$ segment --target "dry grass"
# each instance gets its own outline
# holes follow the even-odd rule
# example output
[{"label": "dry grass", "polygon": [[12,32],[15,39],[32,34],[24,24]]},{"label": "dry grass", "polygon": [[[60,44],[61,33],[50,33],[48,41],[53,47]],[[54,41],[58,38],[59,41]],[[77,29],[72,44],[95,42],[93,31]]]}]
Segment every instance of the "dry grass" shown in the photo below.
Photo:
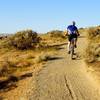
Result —
[{"label": "dry grass", "polygon": [[[0,40],[0,80],[7,78],[5,79],[7,80],[3,81],[8,83],[5,85],[9,86],[7,85],[13,80],[9,81],[9,77],[13,77],[19,79],[19,76],[23,75],[21,74],[26,74],[28,72],[33,72],[33,70],[38,69],[41,65],[49,60],[55,59],[54,54],[55,56],[56,50],[59,50],[59,45],[56,44],[60,44],[66,41],[66,38],[63,37],[63,32],[59,31],[54,31],[52,35],[50,35],[51,33],[44,34],[40,35],[38,35],[40,38],[42,40],[37,43],[34,42],[35,47],[34,49],[33,43],[29,41],[29,43],[32,43],[31,48],[30,47],[26,42],[26,40],[31,40],[26,34],[28,33],[32,33],[32,31],[21,31],[12,36],[2,40]],[[21,44],[19,48],[18,45],[17,46],[17,48],[15,45],[11,44],[11,42],[15,44],[17,44]],[[24,38],[22,42],[22,38],[24,35],[25,39]],[[25,43],[27,44],[23,44],[24,43]],[[25,48],[28,47],[30,48]],[[17,37],[17,41],[16,39]],[[22,46],[24,45],[24,47]],[[3,96],[5,96],[4,94]],[[37,35],[36,36],[37,38]],[[2,82],[1,83],[2,85]]]},{"label": "dry grass", "polygon": [[88,42],[89,40],[88,46],[86,50],[86,62],[92,63],[96,61],[99,61],[100,59],[100,27],[92,27],[94,28],[90,28],[87,30]]},{"label": "dry grass", "polygon": [[[51,56],[50,54],[48,56],[47,52],[52,54],[53,54],[54,50],[55,49],[51,50],[53,49],[47,49],[49,50],[41,49],[44,51],[38,50],[22,50],[22,51],[14,49],[10,51],[8,51],[5,53],[3,53],[7,50],[1,49],[0,52],[1,50],[0,55],[1,55],[0,58],[0,82],[4,80],[5,85],[6,83],[5,87],[1,89],[0,90],[0,94],[1,92],[2,96],[6,97],[5,92],[5,91],[9,91],[10,92],[11,90],[15,89],[17,95],[18,90],[17,92],[14,86],[14,88],[13,88],[13,84],[11,79],[10,81],[9,78],[11,76],[17,77],[15,78],[19,79],[20,76],[27,73],[28,72],[33,72],[37,69],[39,69],[39,66],[41,69],[40,65],[41,67],[42,63],[46,62]],[[21,81],[17,81],[18,84]],[[0,83],[0,86],[2,86],[1,84],[3,83]],[[16,84],[14,83],[16,87],[16,85],[19,86]],[[12,85],[8,86],[10,84],[12,84]],[[6,80],[3,79],[7,78],[6,79]],[[5,88],[6,86],[8,87],[6,88]],[[21,88],[20,89],[22,92]],[[28,82],[27,80],[26,82]]]},{"label": "dry grass", "polygon": [[48,53],[41,52],[41,54],[40,54],[35,58],[35,62],[39,63],[44,62],[50,60],[54,57],[53,53],[48,52]]},{"label": "dry grass", "polygon": [[43,61],[46,61],[47,58],[49,58],[49,55],[46,53],[49,52],[47,53],[52,52],[50,53],[54,52],[54,49],[47,49],[49,50],[41,49],[45,51],[41,51],[40,49],[38,50],[32,51],[34,50],[21,51],[15,50],[14,52],[14,49],[12,53],[12,51],[7,52],[2,54],[0,58],[1,63],[0,64],[0,74],[1,76],[5,76],[6,74],[6,76],[10,74],[12,74],[18,70],[23,70],[28,67],[31,68],[29,67],[33,66],[39,62],[36,62],[37,57],[38,58],[41,58],[41,61],[39,63]]},{"label": "dry grass", "polygon": [[100,38],[100,27],[93,27],[91,28],[90,28],[86,31],[88,31],[88,37],[91,41],[91,39],[95,39],[95,40]]},{"label": "dry grass", "polygon": [[[59,49],[58,46],[54,45],[65,41],[66,41],[66,37],[65,39],[64,35],[62,31],[52,31],[45,34],[40,35],[38,36],[42,39],[41,40],[40,42],[36,41],[38,37],[37,33],[32,31],[33,30],[26,30],[24,31],[20,31],[15,34],[14,35],[9,37],[5,39],[0,41],[0,56],[1,54],[0,59],[1,63],[0,64],[0,75],[3,76],[15,73],[17,70],[21,70],[31,66],[34,66],[35,63],[41,63],[45,61],[47,61],[51,58],[51,54],[49,53],[54,52],[56,52],[54,51]],[[30,45],[32,46],[31,43],[34,43],[35,47],[30,49]],[[29,48],[25,49],[26,47],[29,47]],[[15,49],[18,48],[22,50]],[[26,43],[26,41],[29,41],[29,42]],[[32,42],[33,40],[36,42]],[[20,48],[19,46],[20,43]],[[25,50],[23,50],[24,48]],[[31,40],[31,42],[30,41]]]},{"label": "dry grass", "polygon": [[64,36],[64,32],[62,31],[55,30],[53,31],[48,32],[45,34],[43,34],[40,36],[42,39],[43,44],[51,44],[60,43],[65,41],[66,43],[66,37]]},{"label": "dry grass", "polygon": [[[36,65],[35,64],[44,62],[49,60],[52,56],[52,54],[49,54],[55,52],[55,50],[59,50],[59,45],[57,46],[55,45],[65,41],[67,39],[64,36],[62,31],[52,31],[45,34],[39,35],[39,36],[41,39],[41,41],[36,44],[36,46],[37,47],[29,49],[31,48],[30,47],[24,50],[22,50],[24,45],[25,49],[27,45],[28,44],[24,41],[31,40],[29,39],[33,40],[37,38],[37,33],[36,33],[31,30],[25,30],[27,31],[22,31],[18,32],[12,36],[9,37],[5,39],[0,41],[0,63],[1,61],[0,66],[0,76],[10,76],[8,75],[16,73],[19,70],[23,71],[24,69],[29,68],[32,66]],[[14,44],[16,44],[19,49],[18,45],[21,44],[20,50],[16,49],[16,45],[12,46]],[[22,39],[23,36],[26,39]],[[25,43],[27,44],[23,44],[23,40]],[[28,47],[30,45],[30,41],[29,43]],[[35,40],[34,44],[36,42]],[[12,45],[10,44],[13,43]]]}]

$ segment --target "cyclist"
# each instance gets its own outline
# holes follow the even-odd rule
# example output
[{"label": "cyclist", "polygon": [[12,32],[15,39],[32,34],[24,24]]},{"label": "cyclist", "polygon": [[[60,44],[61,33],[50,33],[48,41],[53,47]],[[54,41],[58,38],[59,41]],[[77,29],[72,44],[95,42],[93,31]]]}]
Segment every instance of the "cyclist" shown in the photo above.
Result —
[{"label": "cyclist", "polygon": [[70,49],[71,41],[74,37],[75,39],[74,44],[75,48],[77,48],[77,44],[76,46],[77,40],[78,35],[79,37],[79,32],[76,26],[74,25],[76,24],[74,20],[72,23],[72,25],[70,25],[67,27],[67,31],[65,35],[68,35],[68,52],[70,55]]}]

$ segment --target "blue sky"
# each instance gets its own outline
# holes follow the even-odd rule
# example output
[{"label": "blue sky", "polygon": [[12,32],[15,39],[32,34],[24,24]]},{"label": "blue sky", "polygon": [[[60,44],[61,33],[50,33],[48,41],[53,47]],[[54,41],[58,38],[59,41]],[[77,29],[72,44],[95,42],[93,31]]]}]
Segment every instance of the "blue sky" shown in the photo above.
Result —
[{"label": "blue sky", "polygon": [[58,29],[59,30],[65,30],[67,25],[70,24],[73,20],[77,22],[77,26],[79,27],[83,27],[99,25],[100,23],[100,0],[0,0],[0,33],[12,33],[20,30],[27,29],[31,29],[38,32],[45,32]]}]

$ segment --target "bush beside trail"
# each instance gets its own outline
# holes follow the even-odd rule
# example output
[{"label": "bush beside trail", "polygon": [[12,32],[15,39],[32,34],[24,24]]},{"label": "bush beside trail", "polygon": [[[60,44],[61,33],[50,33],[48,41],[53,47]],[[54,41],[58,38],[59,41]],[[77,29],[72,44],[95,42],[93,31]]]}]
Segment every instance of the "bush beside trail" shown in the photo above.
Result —
[{"label": "bush beside trail", "polygon": [[62,31],[56,30],[52,30],[54,31],[47,32],[48,35],[53,38],[60,38],[65,39],[64,32]]},{"label": "bush beside trail", "polygon": [[[50,52],[52,53],[56,51],[57,50],[59,50],[59,46],[57,46],[53,44],[54,42],[55,41],[51,40],[53,42],[48,43],[48,41],[50,41],[50,37],[48,40],[47,33],[46,36],[46,40],[47,41],[43,40],[43,37],[39,34],[31,30],[23,30],[25,31],[20,31],[15,33],[0,41],[0,56],[1,54],[0,60],[1,64],[0,65],[0,76],[2,76],[14,73],[18,69],[22,69],[27,68],[27,66],[29,67],[35,64],[36,63],[38,63],[38,61],[42,63],[42,62],[47,61],[50,57],[50,55],[46,54]],[[56,38],[57,38],[58,34],[58,33],[61,34],[59,30],[59,32],[55,34],[57,35]],[[43,52],[41,56],[40,53],[42,52]],[[37,58],[36,59],[36,60],[33,59]],[[58,43],[57,41],[56,44]],[[45,41],[45,43],[43,42]]]},{"label": "bush beside trail", "polygon": [[22,31],[16,32],[16,33],[9,36],[5,39],[0,41],[0,48],[7,48],[9,49],[13,47],[19,49],[19,50],[30,49],[31,47],[34,48],[38,48],[36,47],[42,48],[40,47],[45,47],[45,45],[51,45],[55,43],[58,44],[56,43],[60,43],[66,41],[66,37],[64,36],[64,32],[62,31],[56,30],[48,32],[45,34],[38,34],[38,33],[31,30],[24,30]]},{"label": "bush beside trail", "polygon": [[31,30],[25,30],[27,31],[22,31],[18,32],[14,35],[9,38],[9,45],[12,46],[16,47],[17,48],[22,50],[23,49],[27,49],[31,47],[35,47],[38,42],[39,44],[39,38],[37,33]]},{"label": "bush beside trail", "polygon": [[95,39],[95,40],[99,38],[100,38],[100,28],[98,27],[99,28],[92,27],[94,28],[90,28],[86,31],[88,31],[88,37],[91,41],[91,39]]},{"label": "bush beside trail", "polygon": [[95,62],[100,60],[100,27],[92,27],[94,28],[90,28],[87,30],[88,40],[89,41],[88,46],[86,50],[86,62],[91,63]]}]

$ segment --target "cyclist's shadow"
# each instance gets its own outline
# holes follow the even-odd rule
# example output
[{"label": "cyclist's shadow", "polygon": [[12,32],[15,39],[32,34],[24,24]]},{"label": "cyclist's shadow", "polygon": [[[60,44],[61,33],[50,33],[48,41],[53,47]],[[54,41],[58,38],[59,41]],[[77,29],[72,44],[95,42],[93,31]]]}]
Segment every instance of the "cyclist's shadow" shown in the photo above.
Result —
[{"label": "cyclist's shadow", "polygon": [[82,57],[79,52],[75,52],[74,55],[75,56],[71,59],[74,60],[81,60],[82,58]]}]

